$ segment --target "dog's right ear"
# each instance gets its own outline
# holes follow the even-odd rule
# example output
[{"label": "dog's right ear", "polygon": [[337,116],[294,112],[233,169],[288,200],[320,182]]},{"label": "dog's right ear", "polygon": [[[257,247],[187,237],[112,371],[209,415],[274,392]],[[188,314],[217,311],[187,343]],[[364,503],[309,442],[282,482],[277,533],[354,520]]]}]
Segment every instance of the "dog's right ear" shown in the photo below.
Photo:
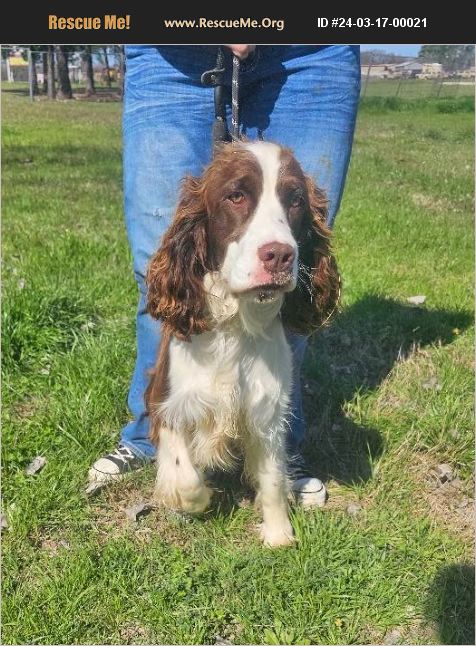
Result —
[{"label": "dog's right ear", "polygon": [[203,197],[203,187],[200,179],[188,177],[184,180],[179,203],[171,226],[164,236],[161,246],[150,261],[146,279],[148,288],[148,311],[154,318],[161,319],[176,337],[186,340],[193,334],[199,334],[208,329],[206,317],[206,305],[203,281],[208,266],[207,249],[207,224],[208,216]]}]

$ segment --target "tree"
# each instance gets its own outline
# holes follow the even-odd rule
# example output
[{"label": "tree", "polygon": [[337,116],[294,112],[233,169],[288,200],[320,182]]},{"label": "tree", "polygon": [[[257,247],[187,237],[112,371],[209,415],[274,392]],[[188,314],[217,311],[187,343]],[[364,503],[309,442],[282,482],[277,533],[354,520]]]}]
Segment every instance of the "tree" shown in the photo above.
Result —
[{"label": "tree", "polygon": [[85,86],[86,84],[85,92],[87,96],[91,96],[95,94],[94,76],[93,71],[92,53],[92,49],[90,45],[86,45],[81,51],[81,62],[82,72],[85,79]]},{"label": "tree", "polygon": [[47,49],[47,91],[49,99],[55,99],[56,95],[55,72],[55,57],[54,46],[48,44]]},{"label": "tree", "polygon": [[395,54],[381,50],[374,49],[361,52],[361,56],[360,58],[362,66],[374,65],[379,64],[393,64],[402,62],[407,60],[409,58],[407,57]]},{"label": "tree", "polygon": [[58,98],[63,99],[72,99],[73,97],[69,76],[68,63],[68,59],[69,53],[67,47],[63,45],[58,45],[55,47],[56,51],[56,56],[58,75],[58,81],[59,85]]},{"label": "tree", "polygon": [[125,59],[124,46],[116,46],[115,49],[116,56],[118,63],[118,93],[121,98],[124,93],[124,86],[125,64]]},{"label": "tree", "polygon": [[37,45],[29,45],[25,47],[27,47],[30,49],[32,61],[32,78],[33,92],[35,95],[39,94],[39,88],[38,83],[37,70],[36,65],[41,59],[43,67],[43,90],[46,94],[47,90],[47,75],[46,50],[45,46]]},{"label": "tree", "polygon": [[38,80],[36,68],[36,64],[39,56],[39,52],[32,49],[34,48],[30,48],[31,64],[31,76],[32,74],[31,82],[33,95],[38,95],[39,93]]},{"label": "tree", "polygon": [[448,72],[465,69],[474,65],[475,50],[474,45],[423,45],[418,55],[418,59],[422,62],[433,62],[442,64],[443,68]]},{"label": "tree", "polygon": [[104,62],[106,70],[106,83],[108,88],[111,88],[111,79],[109,62],[108,53],[108,48],[107,46],[103,46],[102,51],[103,49]]},{"label": "tree", "polygon": [[2,45],[1,50],[1,54],[2,60],[6,60],[11,56],[13,55],[15,51],[15,47],[13,46],[6,45]]},{"label": "tree", "polygon": [[47,48],[44,48],[41,55],[42,55],[42,59],[43,79],[43,93],[47,95],[48,89],[48,59]]}]

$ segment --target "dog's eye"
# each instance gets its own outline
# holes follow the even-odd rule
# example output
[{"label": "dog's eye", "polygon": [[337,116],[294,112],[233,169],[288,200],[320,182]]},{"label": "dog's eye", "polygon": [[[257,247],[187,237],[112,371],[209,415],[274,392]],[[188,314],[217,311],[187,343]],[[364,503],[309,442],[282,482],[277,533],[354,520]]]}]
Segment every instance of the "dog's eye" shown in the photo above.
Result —
[{"label": "dog's eye", "polygon": [[237,205],[242,204],[245,199],[245,196],[243,192],[239,191],[234,191],[234,192],[227,196],[227,199],[231,201],[233,204]]},{"label": "dog's eye", "polygon": [[298,189],[291,194],[289,203],[290,207],[294,207],[295,208],[301,206],[303,203],[303,199],[302,192]]}]

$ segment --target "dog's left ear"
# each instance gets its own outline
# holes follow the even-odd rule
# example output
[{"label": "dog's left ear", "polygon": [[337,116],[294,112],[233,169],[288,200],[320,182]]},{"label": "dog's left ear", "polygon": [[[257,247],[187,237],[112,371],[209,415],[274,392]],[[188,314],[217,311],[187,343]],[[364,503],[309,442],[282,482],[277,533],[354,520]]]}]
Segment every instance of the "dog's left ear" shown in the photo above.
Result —
[{"label": "dog's left ear", "polygon": [[326,223],[327,217],[327,202],[324,192],[320,190],[310,178],[306,177],[309,205],[298,241],[299,256],[298,275],[298,280],[296,288],[286,296],[282,312],[283,322],[286,328],[301,334],[308,335],[320,328],[326,323],[337,308],[340,292],[340,279],[336,261],[333,255],[330,242],[331,232]]}]

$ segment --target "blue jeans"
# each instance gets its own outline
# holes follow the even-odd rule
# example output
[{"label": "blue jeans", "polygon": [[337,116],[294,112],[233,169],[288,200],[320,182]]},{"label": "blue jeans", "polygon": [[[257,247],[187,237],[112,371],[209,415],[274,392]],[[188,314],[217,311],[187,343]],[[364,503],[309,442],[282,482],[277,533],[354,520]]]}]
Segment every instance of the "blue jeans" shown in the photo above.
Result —
[{"label": "blue jeans", "polygon": [[[139,303],[137,317],[137,358],[128,399],[133,419],[122,429],[121,442],[142,458],[154,457],[155,450],[148,438],[148,420],[144,408],[144,394],[148,380],[148,372],[155,364],[160,336],[160,324],[146,313],[146,289],[144,278],[149,258],[156,249],[173,216],[181,180],[186,174],[199,175],[211,158],[211,133],[214,116],[213,89],[201,86],[201,73],[215,67],[217,48],[213,46],[180,46],[127,46],[126,51],[126,69],[123,126],[124,148],[124,192],[126,225],[133,258],[134,273],[139,289]],[[360,89],[359,48],[350,46],[258,46],[252,60],[242,63],[240,83],[240,118],[243,133],[250,139],[263,138],[290,147],[306,172],[326,191],[329,201],[329,225],[333,223],[340,202],[349,161]],[[294,382],[289,437],[289,450],[297,451],[305,433],[301,396],[300,371],[307,342],[304,337],[288,335],[293,352]],[[231,55],[227,52],[227,92],[231,83]]]}]

